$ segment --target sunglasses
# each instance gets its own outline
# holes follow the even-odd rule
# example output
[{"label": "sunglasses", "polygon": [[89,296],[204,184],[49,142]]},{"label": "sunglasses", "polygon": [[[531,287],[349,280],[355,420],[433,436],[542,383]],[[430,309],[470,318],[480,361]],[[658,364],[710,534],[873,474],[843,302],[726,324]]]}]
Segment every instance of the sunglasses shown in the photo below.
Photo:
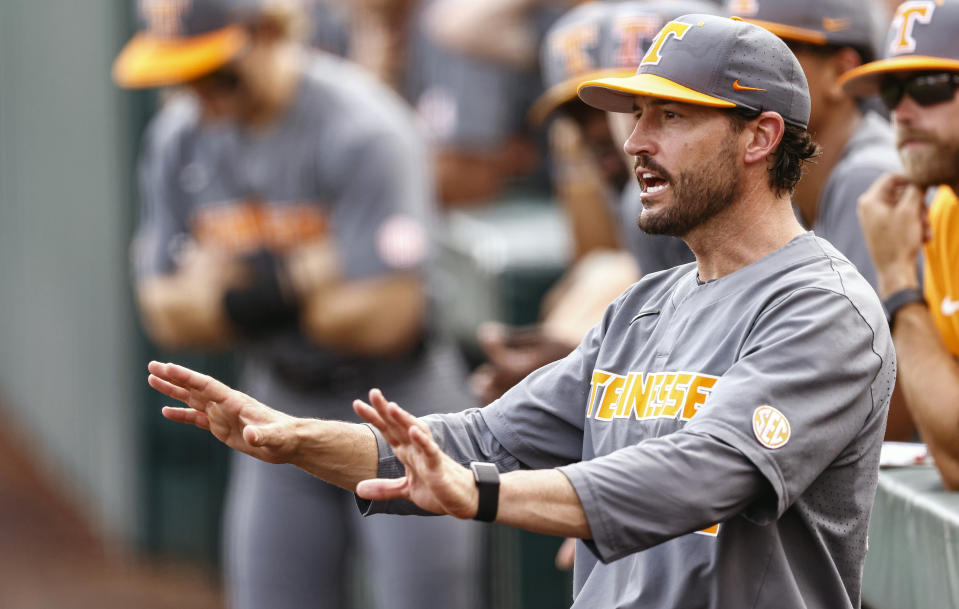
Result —
[{"label": "sunglasses", "polygon": [[904,79],[900,79],[890,75],[885,76],[880,83],[879,94],[885,106],[891,111],[897,107],[903,96],[907,94],[920,106],[929,106],[948,101],[952,99],[959,84],[959,73],[947,72],[939,72],[935,73],[920,73]]}]

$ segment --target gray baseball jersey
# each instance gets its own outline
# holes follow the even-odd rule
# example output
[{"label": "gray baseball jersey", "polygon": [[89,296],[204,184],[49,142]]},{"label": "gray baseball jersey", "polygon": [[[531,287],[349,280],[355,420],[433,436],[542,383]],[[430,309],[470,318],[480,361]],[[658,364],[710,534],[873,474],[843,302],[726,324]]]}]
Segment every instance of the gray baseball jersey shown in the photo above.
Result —
[{"label": "gray baseball jersey", "polygon": [[642,210],[641,190],[636,180],[631,180],[620,197],[620,203],[618,207],[620,238],[626,250],[633,255],[639,266],[640,272],[644,274],[667,269],[694,261],[695,257],[684,241],[676,237],[648,234],[638,228],[638,218]]},{"label": "gray baseball jersey", "polygon": [[816,234],[828,240],[856,265],[861,274],[875,287],[877,280],[876,272],[857,215],[857,200],[883,173],[901,171],[901,164],[895,147],[893,130],[882,117],[870,111],[863,116],[860,125],[847,143],[838,162],[831,173],[822,191],[816,220],[811,228]]},{"label": "gray baseball jersey", "polygon": [[[444,449],[460,462],[488,459],[503,469],[558,467],[569,478],[583,505],[593,537],[577,550],[573,607],[685,609],[696,608],[858,608],[868,521],[878,476],[878,459],[895,372],[895,353],[877,295],[846,259],[826,241],[808,232],[763,259],[715,281],[699,283],[694,263],[643,277],[610,306],[604,318],[568,357],[538,370],[485,409],[428,418]],[[380,438],[382,476],[397,476],[402,469]],[[403,511],[409,506],[360,502],[361,509]]]}]

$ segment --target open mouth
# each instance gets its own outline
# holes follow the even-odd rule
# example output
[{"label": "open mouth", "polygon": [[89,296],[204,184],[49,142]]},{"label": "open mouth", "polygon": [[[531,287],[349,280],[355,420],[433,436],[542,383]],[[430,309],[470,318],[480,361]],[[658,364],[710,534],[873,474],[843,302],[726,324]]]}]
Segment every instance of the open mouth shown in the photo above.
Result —
[{"label": "open mouth", "polygon": [[667,180],[652,172],[644,170],[638,170],[637,174],[642,193],[648,195],[653,195],[661,192],[668,188],[669,183]]}]

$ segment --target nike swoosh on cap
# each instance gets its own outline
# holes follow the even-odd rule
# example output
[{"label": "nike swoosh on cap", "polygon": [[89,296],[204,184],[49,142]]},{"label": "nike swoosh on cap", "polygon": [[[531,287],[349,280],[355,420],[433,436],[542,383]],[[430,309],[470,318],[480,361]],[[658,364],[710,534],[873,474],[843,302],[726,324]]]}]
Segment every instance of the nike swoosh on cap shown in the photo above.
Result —
[{"label": "nike swoosh on cap", "polygon": [[741,85],[739,79],[736,79],[732,85],[733,89],[740,91],[766,91],[766,89]]},{"label": "nike swoosh on cap", "polygon": [[849,19],[843,18],[837,18],[823,17],[822,24],[824,29],[830,32],[836,32],[847,29],[850,25]]}]

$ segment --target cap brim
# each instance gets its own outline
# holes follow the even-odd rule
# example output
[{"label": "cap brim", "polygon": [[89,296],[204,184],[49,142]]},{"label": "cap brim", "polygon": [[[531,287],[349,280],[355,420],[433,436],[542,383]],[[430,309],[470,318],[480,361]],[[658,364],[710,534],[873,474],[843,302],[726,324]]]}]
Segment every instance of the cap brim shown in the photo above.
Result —
[{"label": "cap brim", "polygon": [[610,68],[597,70],[566,80],[551,87],[535,100],[528,113],[528,120],[535,125],[541,124],[555,110],[563,104],[577,98],[578,86],[585,80],[592,80],[613,77],[619,78],[633,75],[635,70],[631,68]]},{"label": "cap brim", "polygon": [[623,78],[610,78],[590,80],[581,84],[578,89],[579,98],[590,106],[611,112],[630,113],[634,111],[634,97],[639,95],[719,108],[731,108],[736,107],[735,103],[699,92],[657,75],[645,73]]},{"label": "cap brim", "polygon": [[959,60],[928,56],[914,55],[905,55],[898,57],[880,60],[868,63],[848,71],[839,77],[839,82],[847,93],[855,97],[863,97],[873,95],[878,93],[880,77],[885,74],[900,72],[934,70],[959,71]]},{"label": "cap brim", "polygon": [[775,22],[748,18],[742,18],[743,21],[763,28],[783,39],[791,40],[818,45],[826,45],[828,42],[827,34],[819,31],[797,27]]},{"label": "cap brim", "polygon": [[247,43],[248,34],[241,25],[231,25],[202,35],[175,39],[160,37],[144,32],[135,35],[123,48],[113,64],[112,77],[118,85],[125,88],[147,88],[181,84],[211,72],[234,58]]}]

